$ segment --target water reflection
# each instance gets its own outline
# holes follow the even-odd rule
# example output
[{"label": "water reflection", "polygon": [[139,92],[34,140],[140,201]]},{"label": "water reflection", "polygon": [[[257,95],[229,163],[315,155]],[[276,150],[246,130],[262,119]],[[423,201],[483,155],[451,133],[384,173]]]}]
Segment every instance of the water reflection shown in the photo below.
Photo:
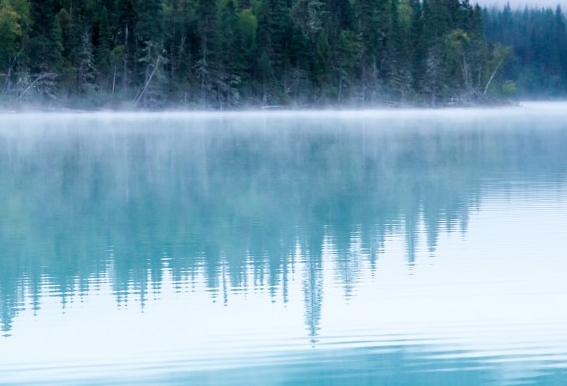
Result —
[{"label": "water reflection", "polygon": [[[419,259],[436,259],[440,234],[466,236],[472,214],[482,210],[483,200],[492,194],[529,192],[543,185],[547,191],[563,192],[567,166],[567,129],[560,126],[542,128],[534,118],[494,122],[479,115],[459,122],[434,117],[403,120],[377,116],[349,119],[305,117],[289,122],[275,116],[185,117],[103,118],[91,115],[62,117],[55,115],[41,121],[8,118],[0,131],[0,318],[4,336],[11,335],[20,313],[28,309],[41,316],[43,304],[56,297],[62,309],[108,287],[117,306],[144,309],[171,289],[178,293],[206,293],[210,300],[227,305],[237,297],[257,292],[277,303],[288,304],[295,290],[301,292],[305,329],[311,345],[325,344],[320,334],[324,321],[322,305],[335,281],[347,303],[358,296],[359,283],[379,274],[379,260],[391,252],[396,239],[401,237],[406,275],[413,275]],[[395,354],[384,368],[410,365]],[[401,384],[415,381],[410,372]],[[420,366],[420,360],[411,359],[411,366]],[[489,376],[475,371],[472,378]],[[440,371],[430,377],[444,377]]]}]

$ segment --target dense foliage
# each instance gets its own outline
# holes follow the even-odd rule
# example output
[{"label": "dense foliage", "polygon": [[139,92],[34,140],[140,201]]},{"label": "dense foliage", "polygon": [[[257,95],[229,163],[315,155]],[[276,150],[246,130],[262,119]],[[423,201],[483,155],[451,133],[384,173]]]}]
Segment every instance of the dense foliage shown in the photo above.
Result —
[{"label": "dense foliage", "polygon": [[[543,76],[546,90],[565,91],[565,44],[553,58],[553,65],[544,61],[539,55],[550,35],[565,38],[565,25],[562,11],[489,12],[464,0],[33,0],[0,0],[0,89],[4,102],[20,104],[37,102],[70,105],[149,107],[171,106],[229,108],[241,106],[284,105],[304,106],[329,104],[356,105],[411,103],[435,105],[452,101],[471,102],[514,91],[514,83],[504,81],[517,79],[529,91],[537,91]],[[516,48],[520,59],[507,67],[504,78],[497,76],[511,52],[510,45]],[[483,17],[488,19],[487,39],[484,34]],[[511,25],[515,27],[513,36],[505,36]],[[529,45],[532,51],[521,50]]]},{"label": "dense foliage", "polygon": [[[567,31],[564,14],[559,6],[554,10],[547,8],[522,9],[514,10],[507,6],[500,10],[485,10],[483,18],[484,22],[485,34],[490,41],[497,41],[514,48],[515,56],[507,62],[501,75],[503,79],[508,79],[508,91],[513,91],[509,86],[517,86],[517,91],[524,96],[541,97],[565,96],[567,92]],[[510,82],[515,80],[515,85]]]}]

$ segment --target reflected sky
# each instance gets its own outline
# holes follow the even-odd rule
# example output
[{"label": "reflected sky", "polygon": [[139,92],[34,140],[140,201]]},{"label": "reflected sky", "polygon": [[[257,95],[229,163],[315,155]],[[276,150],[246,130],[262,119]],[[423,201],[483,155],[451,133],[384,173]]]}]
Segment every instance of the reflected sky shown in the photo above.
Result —
[{"label": "reflected sky", "polygon": [[552,384],[565,377],[567,360],[566,261],[567,193],[565,186],[567,135],[565,105],[527,105],[520,109],[491,110],[309,113],[153,114],[82,114],[4,115],[0,125],[0,260],[0,375],[9,382],[127,383],[132,382],[223,384],[298,384],[330,384],[392,382],[399,384],[454,384],[456,379],[473,384]]}]

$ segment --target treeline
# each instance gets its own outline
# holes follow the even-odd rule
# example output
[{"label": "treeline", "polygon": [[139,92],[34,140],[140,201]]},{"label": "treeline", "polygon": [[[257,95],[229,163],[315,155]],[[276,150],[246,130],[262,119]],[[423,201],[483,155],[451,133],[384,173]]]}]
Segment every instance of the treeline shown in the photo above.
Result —
[{"label": "treeline", "polygon": [[[71,105],[78,103],[94,106],[157,107],[165,106],[226,108],[268,105],[292,105],[301,106],[335,104],[356,106],[405,103],[435,105],[452,101],[477,102],[510,91],[510,87],[496,76],[511,52],[510,47],[486,40],[483,28],[483,10],[467,0],[102,0],[83,1],[63,0],[0,0],[0,86],[3,101],[17,104],[38,102]],[[500,26],[490,14],[491,32]]]},{"label": "treeline", "polygon": [[489,41],[500,42],[505,45],[513,47],[514,57],[507,61],[501,74],[501,79],[515,80],[515,85],[509,81],[508,86],[517,86],[518,93],[523,96],[540,97],[550,97],[565,96],[567,92],[567,29],[564,15],[559,5],[555,10],[548,8],[528,8],[512,10],[509,5],[501,9],[485,10],[483,15],[485,34]]}]

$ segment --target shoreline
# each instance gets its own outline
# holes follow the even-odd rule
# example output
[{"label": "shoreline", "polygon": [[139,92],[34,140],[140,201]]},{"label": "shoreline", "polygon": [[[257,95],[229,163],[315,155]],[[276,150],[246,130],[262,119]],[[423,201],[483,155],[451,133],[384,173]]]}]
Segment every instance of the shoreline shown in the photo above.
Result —
[{"label": "shoreline", "polygon": [[526,103],[567,103],[567,99],[544,101],[535,100],[515,101],[503,101],[496,103],[445,103],[434,106],[414,104],[380,104],[360,106],[344,105],[299,106],[281,105],[265,105],[236,108],[218,109],[202,107],[193,107],[167,106],[154,109],[150,108],[120,107],[110,108],[106,107],[88,108],[74,108],[66,106],[50,106],[31,104],[14,107],[0,105],[0,114],[37,113],[153,113],[243,113],[256,112],[260,113],[307,112],[351,112],[374,111],[422,111],[457,110],[474,110],[479,109],[486,110],[511,107],[522,107]]}]

